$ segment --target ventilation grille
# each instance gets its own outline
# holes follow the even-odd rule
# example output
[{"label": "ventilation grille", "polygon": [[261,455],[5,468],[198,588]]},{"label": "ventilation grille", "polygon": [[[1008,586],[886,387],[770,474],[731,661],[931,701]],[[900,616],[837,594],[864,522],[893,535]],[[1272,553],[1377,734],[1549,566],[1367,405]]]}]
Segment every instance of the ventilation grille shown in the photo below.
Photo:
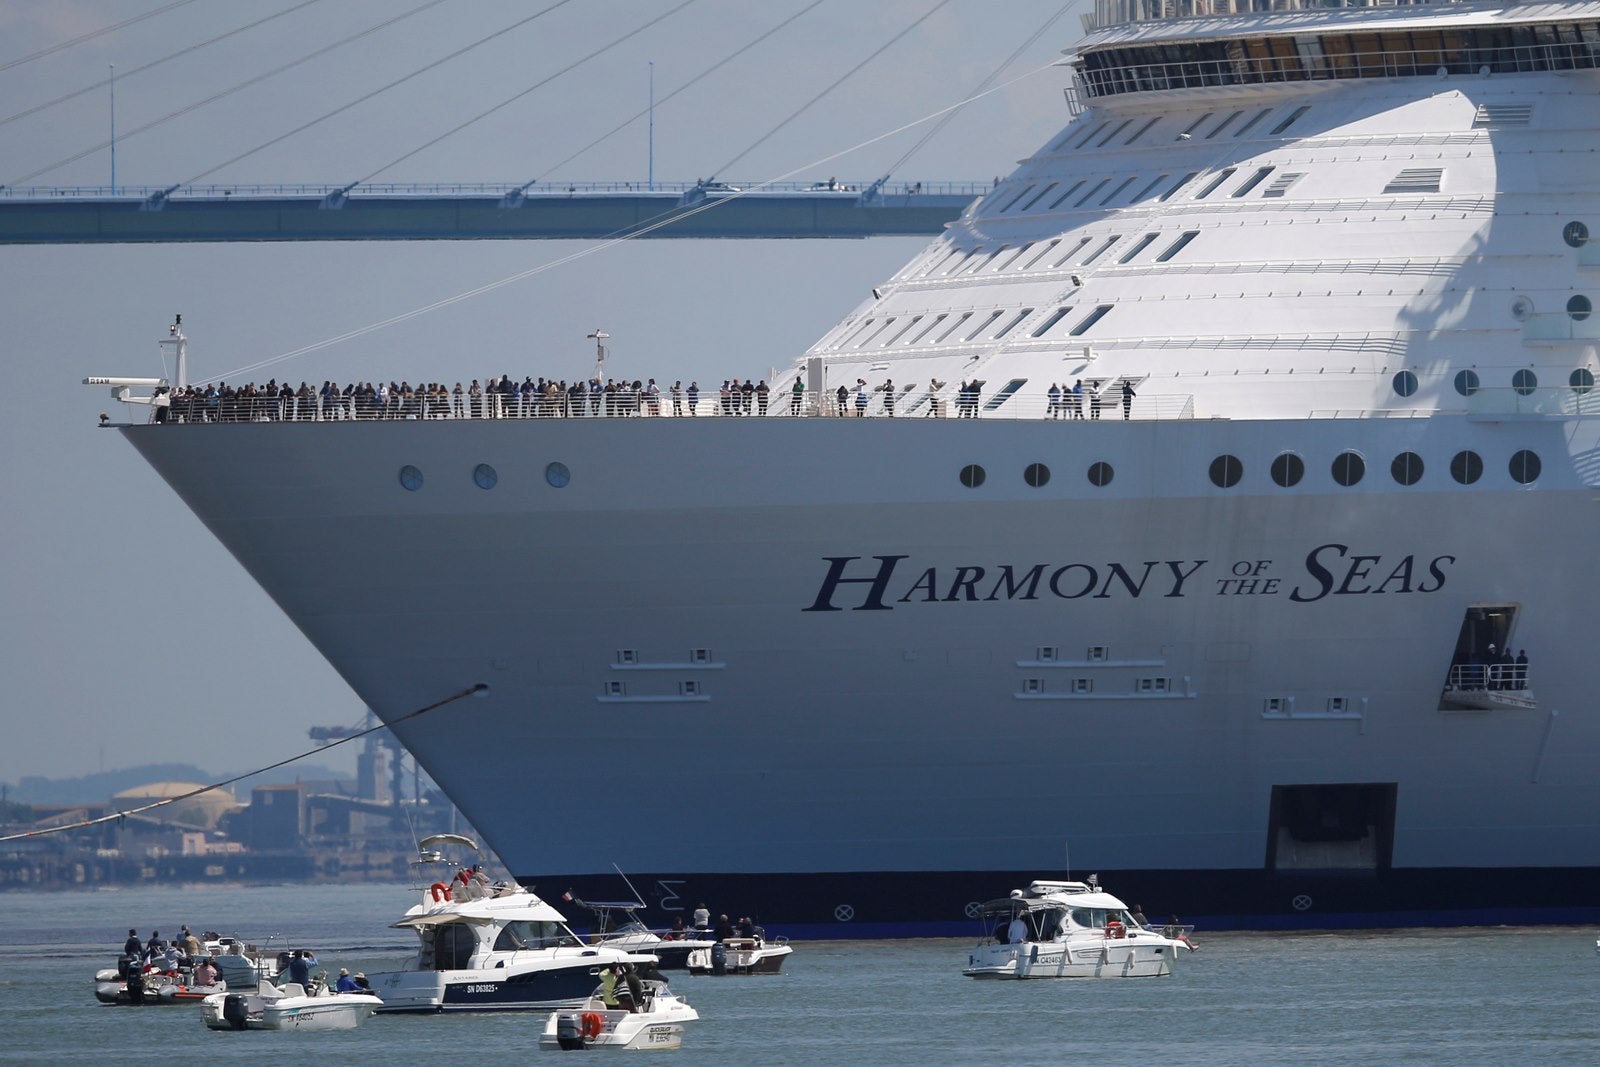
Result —
[{"label": "ventilation grille", "polygon": [[1383,193],[1424,193],[1440,191],[1443,172],[1443,168],[1418,168],[1401,170],[1384,188]]},{"label": "ventilation grille", "polygon": [[1265,198],[1276,198],[1283,197],[1292,186],[1304,176],[1304,172],[1282,173],[1260,194]]},{"label": "ventilation grille", "polygon": [[1530,125],[1533,104],[1483,104],[1478,106],[1472,124],[1473,128],[1486,128],[1508,126]]}]

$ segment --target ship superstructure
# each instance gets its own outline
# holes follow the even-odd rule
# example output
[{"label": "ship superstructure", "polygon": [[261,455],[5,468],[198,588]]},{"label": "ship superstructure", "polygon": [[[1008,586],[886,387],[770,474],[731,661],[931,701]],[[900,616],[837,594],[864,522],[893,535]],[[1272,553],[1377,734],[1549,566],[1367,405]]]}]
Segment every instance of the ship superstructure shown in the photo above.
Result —
[{"label": "ship superstructure", "polygon": [[[425,766],[523,883],[603,897],[619,864],[659,908],[739,907],[789,935],[953,932],[992,885],[1062,866],[1099,871],[1130,899],[1218,922],[1314,925],[1592,916],[1600,824],[1590,758],[1600,740],[1586,670],[1597,574],[1596,251],[1600,3],[1283,6],[1262,12],[1105,2],[1073,56],[1068,125],[797,360],[763,417],[617,418],[560,407],[528,417],[163,423],[124,432]],[[616,782],[674,813],[675,833],[597,832],[594,816]],[[488,584],[372,581],[441,561],[494,575]],[[485,698],[400,722],[413,709],[482,682]]]}]

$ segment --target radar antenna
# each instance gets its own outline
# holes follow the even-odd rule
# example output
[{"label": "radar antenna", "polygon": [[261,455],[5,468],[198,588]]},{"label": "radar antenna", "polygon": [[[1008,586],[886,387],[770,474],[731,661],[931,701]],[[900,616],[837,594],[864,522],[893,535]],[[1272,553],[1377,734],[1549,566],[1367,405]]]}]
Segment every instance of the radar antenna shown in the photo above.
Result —
[{"label": "radar antenna", "polygon": [[596,345],[596,365],[595,376],[596,380],[602,379],[604,362],[607,355],[607,349],[604,343],[611,335],[598,328],[589,334],[588,338],[594,340]]}]

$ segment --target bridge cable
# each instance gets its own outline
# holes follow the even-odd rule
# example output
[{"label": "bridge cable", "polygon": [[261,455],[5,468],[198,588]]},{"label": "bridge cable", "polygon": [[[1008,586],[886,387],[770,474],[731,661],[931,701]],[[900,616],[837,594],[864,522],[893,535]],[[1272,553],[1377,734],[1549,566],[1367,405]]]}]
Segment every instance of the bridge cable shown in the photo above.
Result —
[{"label": "bridge cable", "polygon": [[[768,39],[820,5],[826,0],[813,0],[808,5],[778,24],[694,76],[653,103],[657,107],[663,105],[726,65]],[[549,167],[539,176],[519,186],[516,192],[523,192],[647,115],[650,107],[639,110],[609,131],[559,162]]]},{"label": "bridge cable", "polygon": [[[985,90],[1028,49],[1032,46],[1062,18],[1076,4],[1077,0],[1068,0],[983,81],[978,87],[979,92]],[[936,124],[927,131],[913,146],[890,166],[883,175],[885,179],[897,172],[909,159],[946,128],[959,112],[959,108],[950,111]]]},{"label": "bridge cable", "polygon": [[89,827],[137,815],[234,784],[244,779],[271,771],[345,743],[394,726],[469,696],[489,690],[487,684],[479,683],[467,689],[401,716],[390,723],[381,723],[318,747],[254,770],[142,806],[72,823],[1,836],[0,843],[36,837]]},{"label": "bridge cable", "polygon": [[685,9],[698,0],[683,0],[678,5],[593,51],[552,74],[474,116],[388,163],[346,187],[343,192],[348,192],[356,186],[367,182],[377,175],[420,153],[533,92],[592,59],[606,52]]},{"label": "bridge cable", "polygon": [[[127,70],[117,76],[117,80],[125,79],[247,31],[317,3],[322,0],[300,0],[289,7],[193,45],[187,46],[160,58]],[[107,86],[114,80],[107,77],[69,93],[10,115],[0,119],[0,127]]]},{"label": "bridge cable", "polygon": [[[590,246],[502,278],[367,325],[200,380],[196,384],[233,378],[355,339],[499,289],[593,255],[745,196],[746,192],[737,193],[703,201],[691,207],[668,212],[607,237]],[[827,164],[938,118],[983,97],[1006,89],[1026,79],[1057,67],[1059,63],[1052,61],[938,110],[835,152],[797,166],[786,172],[751,187],[747,192],[755,192]]]},{"label": "bridge cable", "polygon": [[[380,31],[417,14],[446,2],[446,0],[427,0],[419,6],[389,18],[370,27],[324,46],[296,59],[239,83],[203,99],[185,106],[119,135],[118,140],[126,140],[275,76],[350,43]],[[2,183],[13,187],[107,148],[112,144],[112,140],[105,140],[73,155],[57,161],[21,177]]]},{"label": "bridge cable", "polygon": [[141,15],[132,17],[121,22],[92,31],[71,39],[4,63],[0,63],[0,73],[43,57],[57,53],[104,35],[127,27],[144,20],[167,12],[193,2],[193,0],[177,0]]},{"label": "bridge cable", "polygon": [[780,122],[750,146],[712,174],[712,178],[724,174],[733,166],[830,93],[845,81],[851,77],[948,4],[951,0],[940,0],[933,8],[907,26],[872,53]]}]

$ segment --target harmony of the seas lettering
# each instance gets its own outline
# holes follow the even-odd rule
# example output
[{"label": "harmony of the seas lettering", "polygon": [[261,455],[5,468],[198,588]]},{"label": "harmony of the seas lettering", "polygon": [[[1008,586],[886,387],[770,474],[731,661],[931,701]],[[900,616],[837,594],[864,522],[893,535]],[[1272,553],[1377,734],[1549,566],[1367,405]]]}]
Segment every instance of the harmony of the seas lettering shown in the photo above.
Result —
[{"label": "harmony of the seas lettering", "polygon": [[[1284,593],[1284,578],[1273,573],[1273,560],[1240,560],[1227,565],[1227,576],[1191,582],[1211,561],[1203,559],[1086,562],[906,567],[907,553],[872,556],[875,566],[860,556],[821,557],[828,567],[808,612],[893,610],[899,604],[1127,598],[1182,598],[1208,591],[1217,596],[1275,596]],[[1327,543],[1308,552],[1286,595],[1294,603],[1313,603],[1329,596],[1435,593],[1445,585],[1447,568],[1457,562],[1454,555],[1388,557],[1353,552],[1347,544]]]}]

